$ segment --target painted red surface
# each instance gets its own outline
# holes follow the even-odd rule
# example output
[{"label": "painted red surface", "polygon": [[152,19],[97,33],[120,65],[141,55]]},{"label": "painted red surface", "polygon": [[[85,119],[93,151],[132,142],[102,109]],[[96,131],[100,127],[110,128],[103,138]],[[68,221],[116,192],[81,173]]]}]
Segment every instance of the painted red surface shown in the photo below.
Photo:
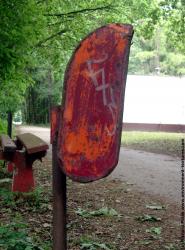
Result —
[{"label": "painted red surface", "polygon": [[59,130],[58,150],[58,154],[62,169],[68,176],[77,181],[86,182],[96,180],[105,177],[114,169],[117,164],[119,155],[122,125],[123,105],[130,45],[133,33],[133,29],[131,25],[110,24],[96,30],[83,40],[73,55],[66,72],[65,76],[64,93],[61,115],[61,122]]},{"label": "painted red surface", "polygon": [[[14,143],[15,147],[15,151],[6,151],[7,146],[6,148],[5,143],[4,143],[3,147],[0,147],[0,160],[4,160],[8,162],[7,167],[9,172],[13,172],[12,191],[23,192],[29,192],[34,190],[35,184],[32,167],[35,160],[40,159],[45,156],[48,146],[46,143],[39,138],[33,135],[29,135],[30,140],[27,145],[29,146],[29,150],[32,152],[34,149],[34,153],[28,153],[27,149],[26,151],[26,145],[24,150],[22,150],[23,146],[18,138],[18,137],[23,139],[26,138],[28,139],[28,134],[23,134],[18,136],[16,141],[12,141],[12,145]],[[32,149],[29,142],[32,141],[33,149]],[[35,143],[38,141],[38,144]],[[1,140],[0,144],[2,144]]]},{"label": "painted red surface", "polygon": [[[35,183],[34,179],[32,166],[33,162],[32,161],[28,162],[26,158],[26,154],[23,152],[16,150],[10,157],[11,161],[8,162],[7,166],[8,172],[13,172],[12,189],[13,192],[29,192],[33,191],[34,187],[35,187]],[[9,158],[8,154],[4,155],[1,151],[0,159],[4,160],[8,160],[6,159]]]},{"label": "painted red surface", "polygon": [[35,186],[35,182],[34,180],[32,166],[26,166],[26,168],[20,168],[20,167],[15,169],[13,174],[12,191],[14,192],[18,191],[19,192],[29,192],[33,191],[33,190]]},{"label": "painted red surface", "polygon": [[7,167],[8,172],[11,172],[9,173],[13,172],[15,166],[14,165],[12,162],[8,162]]}]

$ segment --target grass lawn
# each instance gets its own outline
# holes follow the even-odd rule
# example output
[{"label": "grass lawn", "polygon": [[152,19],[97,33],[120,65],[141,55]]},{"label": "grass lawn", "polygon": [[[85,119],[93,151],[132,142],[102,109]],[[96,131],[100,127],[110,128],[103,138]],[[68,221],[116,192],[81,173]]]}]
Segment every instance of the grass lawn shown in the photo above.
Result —
[{"label": "grass lawn", "polygon": [[146,151],[163,154],[167,154],[169,155],[181,157],[181,147],[183,137],[185,140],[185,134],[183,133],[176,133],[156,132],[140,132],[132,131],[134,132],[123,131],[122,136],[121,142],[123,147]]}]

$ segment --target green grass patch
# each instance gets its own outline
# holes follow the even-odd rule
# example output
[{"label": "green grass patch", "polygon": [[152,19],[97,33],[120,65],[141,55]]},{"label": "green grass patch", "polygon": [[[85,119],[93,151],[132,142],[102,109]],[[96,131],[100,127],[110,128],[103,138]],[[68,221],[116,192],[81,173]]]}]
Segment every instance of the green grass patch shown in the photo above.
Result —
[{"label": "green grass patch", "polygon": [[146,151],[155,153],[166,154],[181,157],[181,142],[182,138],[185,138],[185,134],[183,133],[175,133],[155,132],[123,132],[121,142],[122,142],[122,146],[127,147],[133,149]]},{"label": "green grass patch", "polygon": [[[0,223],[0,249],[3,250],[51,250],[52,248],[51,244],[52,244],[51,240],[47,238],[44,242],[42,236],[48,233],[45,227],[46,224],[51,225],[48,223],[41,223],[40,227],[38,225],[34,226],[37,222],[38,214],[48,213],[48,209],[49,203],[48,197],[41,188],[37,188],[34,192],[26,193],[13,192],[9,189],[0,187],[0,218],[3,214],[3,219]],[[36,228],[36,233],[32,230]],[[24,219],[27,217],[27,220]]]},{"label": "green grass patch", "polygon": [[0,232],[1,236],[0,241],[0,249],[9,250],[46,250],[40,246],[39,246],[33,241],[31,237],[29,237],[27,228],[29,227],[24,223],[20,222],[12,222],[8,224],[0,224]]},{"label": "green grass patch", "polygon": [[105,250],[111,250],[113,249],[112,246],[109,245],[105,243],[100,243],[91,239],[90,237],[84,236],[82,238],[81,236],[80,243],[80,249],[89,250],[96,250],[100,249]]},{"label": "green grass patch", "polygon": [[111,208],[110,209],[106,207],[105,207],[92,211],[89,212],[89,211],[79,208],[76,210],[76,214],[78,215],[86,218],[96,216],[105,216],[109,217],[118,216],[120,217],[122,215],[118,214],[118,213],[115,209]]}]

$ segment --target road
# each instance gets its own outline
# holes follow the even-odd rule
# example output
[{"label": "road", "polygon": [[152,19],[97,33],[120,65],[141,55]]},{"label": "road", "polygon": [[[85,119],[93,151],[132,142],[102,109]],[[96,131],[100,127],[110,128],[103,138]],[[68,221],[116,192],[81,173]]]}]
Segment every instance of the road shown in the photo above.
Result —
[{"label": "road", "polygon": [[[119,163],[115,170],[112,173],[110,177],[119,179],[127,182],[133,184],[133,188],[156,195],[166,198],[170,201],[180,204],[181,196],[181,163],[180,159],[165,155],[157,154],[141,151],[136,150],[128,149],[121,147],[120,152]],[[45,128],[29,126],[21,126],[17,128],[17,133],[21,133],[28,132],[32,133],[40,137],[44,140],[49,144],[50,138],[50,132],[49,128]],[[48,155],[48,157],[51,157],[51,146]]]}]

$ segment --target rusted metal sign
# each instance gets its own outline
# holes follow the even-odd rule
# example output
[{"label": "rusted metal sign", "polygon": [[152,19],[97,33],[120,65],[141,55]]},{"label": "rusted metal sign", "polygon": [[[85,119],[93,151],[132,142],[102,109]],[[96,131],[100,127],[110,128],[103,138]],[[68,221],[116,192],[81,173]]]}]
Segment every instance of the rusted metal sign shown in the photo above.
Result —
[{"label": "rusted metal sign", "polygon": [[87,182],[99,179],[105,177],[114,169],[117,164],[119,155],[122,126],[122,120],[124,96],[127,72],[130,46],[133,33],[132,25],[111,24],[100,28],[92,33],[82,41],[74,53],[67,69],[65,77],[63,102],[60,116],[62,121],[59,125],[58,152],[58,156],[61,163],[61,167],[65,174],[74,180],[82,182]]}]

